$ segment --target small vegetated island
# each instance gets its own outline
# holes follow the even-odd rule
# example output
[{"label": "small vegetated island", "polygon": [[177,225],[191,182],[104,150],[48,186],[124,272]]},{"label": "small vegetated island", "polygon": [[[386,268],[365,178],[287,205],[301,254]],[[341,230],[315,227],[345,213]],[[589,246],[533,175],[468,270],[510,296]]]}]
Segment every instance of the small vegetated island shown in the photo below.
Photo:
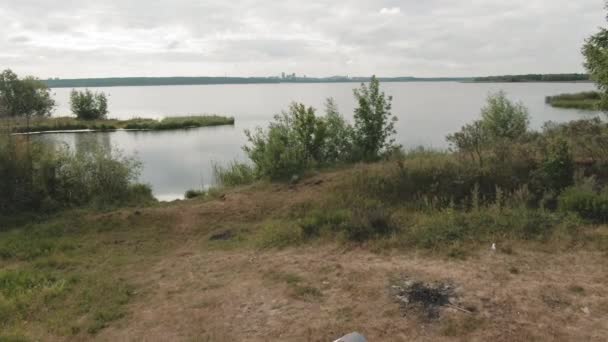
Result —
[{"label": "small vegetated island", "polygon": [[67,117],[51,117],[51,113],[55,107],[55,103],[50,94],[50,90],[45,83],[33,77],[20,78],[10,70],[6,70],[0,74],[0,91],[3,95],[0,99],[2,107],[0,118],[0,129],[9,133],[58,132],[81,131],[144,130],[168,130],[183,129],[234,124],[234,118],[215,115],[204,115],[176,116],[159,119],[134,118],[125,120],[107,118],[108,112],[107,96],[102,92],[93,92],[87,89],[81,91],[73,90],[70,95],[70,105],[73,116]]}]

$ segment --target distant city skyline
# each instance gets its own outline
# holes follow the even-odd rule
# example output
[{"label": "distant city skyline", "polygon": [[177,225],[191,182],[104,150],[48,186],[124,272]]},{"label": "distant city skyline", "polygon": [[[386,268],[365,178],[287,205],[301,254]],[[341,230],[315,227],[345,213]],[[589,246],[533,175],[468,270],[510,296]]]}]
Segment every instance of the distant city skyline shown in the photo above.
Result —
[{"label": "distant city skyline", "polygon": [[0,21],[4,22],[0,36],[0,68],[10,68],[22,75],[31,74],[44,79],[51,78],[203,76],[221,76],[266,77],[293,73],[315,77],[338,75],[368,76],[374,74],[386,77],[467,77],[510,74],[584,72],[580,50],[585,38],[597,31],[598,26],[605,26],[603,0],[468,0],[399,1],[395,0],[355,0],[344,3],[324,0],[297,1],[243,0],[224,1],[160,0],[152,2],[140,0],[78,1],[0,0]]}]

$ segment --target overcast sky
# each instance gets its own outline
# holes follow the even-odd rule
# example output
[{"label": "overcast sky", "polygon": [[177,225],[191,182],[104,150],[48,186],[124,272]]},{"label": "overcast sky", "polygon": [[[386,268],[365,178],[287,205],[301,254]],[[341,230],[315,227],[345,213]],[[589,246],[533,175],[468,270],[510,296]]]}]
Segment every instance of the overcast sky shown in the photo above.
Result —
[{"label": "overcast sky", "polygon": [[583,72],[580,48],[585,38],[605,24],[603,0],[272,0],[0,0],[0,68],[11,68],[19,74],[31,74],[42,77],[177,76],[271,76],[286,72],[312,76],[351,75],[412,76],[470,76],[519,73]]}]

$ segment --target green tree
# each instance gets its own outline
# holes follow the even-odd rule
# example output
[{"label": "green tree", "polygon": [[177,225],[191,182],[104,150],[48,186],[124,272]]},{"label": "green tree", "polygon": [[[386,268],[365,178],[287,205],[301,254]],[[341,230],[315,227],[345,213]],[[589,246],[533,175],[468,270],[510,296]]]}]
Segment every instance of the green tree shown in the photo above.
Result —
[{"label": "green tree", "polygon": [[521,137],[527,132],[529,124],[529,116],[527,108],[520,103],[516,104],[510,101],[506,96],[505,92],[499,90],[499,92],[488,96],[487,102],[486,106],[482,109],[482,119],[481,123],[489,138],[498,142],[503,141],[513,141]]},{"label": "green tree", "polygon": [[325,119],[326,130],[324,148],[324,158],[327,163],[344,162],[350,161],[352,159],[353,147],[353,138],[354,134],[352,126],[347,123],[342,115],[340,114],[333,98],[329,98],[326,100]]},{"label": "green tree", "polygon": [[360,88],[353,91],[358,104],[354,114],[355,126],[355,144],[361,159],[368,161],[377,160],[383,152],[390,150],[395,141],[393,137],[396,134],[395,125],[397,118],[391,114],[392,104],[392,97],[380,91],[380,87],[378,79],[373,75],[369,85],[361,84]]},{"label": "green tree", "polygon": [[80,119],[87,120],[105,119],[108,113],[107,96],[102,92],[98,93],[94,93],[87,89],[83,91],[72,90],[70,97],[70,103],[72,112]]},{"label": "green tree", "polygon": [[600,28],[600,31],[586,40],[582,50],[582,52],[585,58],[585,66],[589,73],[591,78],[597,85],[602,94],[602,98],[600,104],[600,108],[605,111],[608,111],[608,30],[605,28]]},{"label": "green tree", "polygon": [[21,79],[11,70],[7,69],[0,73],[0,117],[25,117],[29,118],[33,116],[49,116],[54,108],[55,103],[51,96],[49,88],[42,82],[36,78],[31,76]]},{"label": "green tree", "polygon": [[296,140],[300,145],[308,162],[317,161],[317,162],[321,161],[321,154],[326,132],[325,121],[315,115],[315,109],[311,107],[307,107],[303,104],[293,103],[290,107],[290,113],[293,118],[293,129],[296,136]]}]

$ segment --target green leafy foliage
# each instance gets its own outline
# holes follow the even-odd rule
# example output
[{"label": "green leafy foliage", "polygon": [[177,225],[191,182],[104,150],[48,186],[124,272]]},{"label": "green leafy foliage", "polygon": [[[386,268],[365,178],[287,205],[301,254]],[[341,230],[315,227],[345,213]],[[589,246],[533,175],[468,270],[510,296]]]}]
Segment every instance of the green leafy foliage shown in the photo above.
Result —
[{"label": "green leafy foliage", "polygon": [[37,210],[50,211],[65,207],[71,207],[88,205],[109,206],[131,203],[137,201],[148,202],[152,200],[151,190],[147,185],[135,184],[142,164],[133,158],[123,156],[120,152],[92,147],[90,152],[78,153],[63,147],[58,147],[30,142],[16,137],[0,136],[0,189],[3,194],[0,198],[0,214],[26,210]]},{"label": "green leafy foliage", "polygon": [[572,212],[576,213],[583,218],[594,222],[603,223],[608,223],[608,188],[606,188],[601,191],[596,191],[593,185],[586,184],[588,185],[579,185],[568,188],[563,192],[559,198],[559,210]]},{"label": "green leafy foliage", "polygon": [[55,103],[51,96],[49,88],[41,81],[31,76],[21,79],[13,72],[8,69],[0,73],[0,118],[4,117],[17,118],[15,117],[49,116],[54,108]]},{"label": "green leafy foliage", "polygon": [[527,132],[529,123],[529,115],[527,109],[521,104],[515,104],[509,100],[504,92],[501,91],[495,94],[488,96],[486,107],[482,108],[481,118],[482,116],[481,124],[490,139],[497,141],[506,140],[515,140],[521,137]]},{"label": "green leafy foliage", "polygon": [[94,93],[87,89],[83,91],[72,90],[70,97],[70,104],[72,112],[76,115],[78,119],[85,120],[97,120],[106,118],[108,110],[107,96],[102,92],[98,93]]},{"label": "green leafy foliage", "polygon": [[585,66],[589,73],[592,80],[595,82],[601,93],[600,109],[608,110],[608,30],[605,28],[600,28],[600,31],[586,40],[582,50],[582,52],[585,58]]},{"label": "green leafy foliage", "polygon": [[470,156],[471,160],[477,160],[480,166],[483,166],[484,157],[483,155],[483,151],[486,147],[488,142],[488,136],[483,126],[482,121],[478,120],[470,124],[463,126],[460,132],[448,135],[446,139],[457,150],[465,153]]},{"label": "green leafy foliage", "polygon": [[299,175],[312,168],[340,163],[376,160],[394,150],[395,117],[391,113],[391,98],[380,91],[378,80],[374,77],[369,85],[362,84],[354,93],[359,105],[354,114],[355,123],[354,127],[348,124],[338,110],[333,99],[327,99],[325,116],[317,116],[314,108],[293,102],[287,112],[277,115],[266,130],[259,128],[253,131],[245,131],[250,144],[243,148],[254,164],[257,177],[266,177],[272,179],[288,179],[295,175]]},{"label": "green leafy foliage", "polygon": [[287,179],[317,165],[325,163],[324,156],[324,148],[327,135],[325,119],[316,116],[315,111],[312,107],[307,107],[302,104],[293,103],[288,111],[276,116],[274,120],[266,131],[259,128],[253,132],[245,131],[251,145],[243,148],[254,163],[256,174],[261,177],[267,177],[271,179]]},{"label": "green leafy foliage", "polygon": [[390,150],[394,143],[393,135],[396,134],[395,125],[397,118],[391,114],[392,104],[392,97],[380,91],[380,85],[377,78],[373,76],[369,85],[361,84],[360,89],[354,89],[354,95],[359,107],[355,108],[354,118],[355,122],[354,127],[354,136],[356,152],[359,159],[371,161],[378,159],[382,153]]}]

